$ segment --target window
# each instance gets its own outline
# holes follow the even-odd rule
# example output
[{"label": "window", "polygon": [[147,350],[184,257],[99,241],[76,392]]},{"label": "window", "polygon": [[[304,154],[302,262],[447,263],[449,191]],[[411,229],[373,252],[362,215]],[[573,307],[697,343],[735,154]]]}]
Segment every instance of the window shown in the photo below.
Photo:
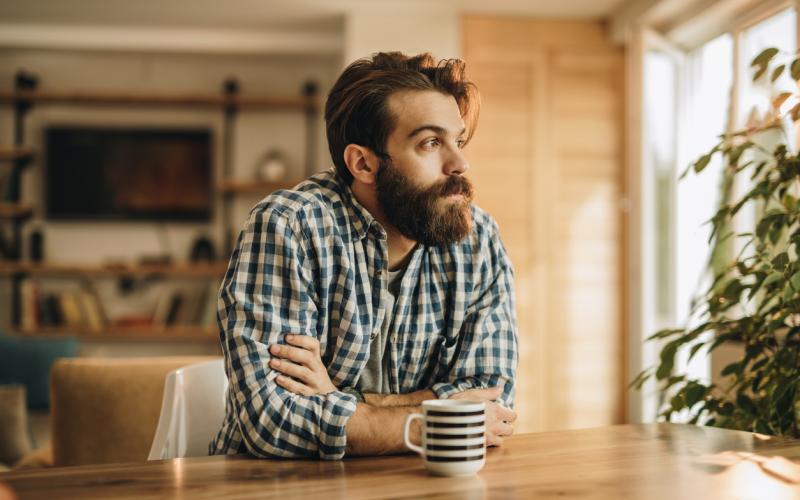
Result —
[{"label": "window", "polygon": [[[750,61],[766,47],[776,47],[789,54],[797,50],[797,11],[786,3],[769,12],[763,11],[750,18],[741,18],[713,38],[687,50],[679,48],[668,37],[645,32],[641,54],[642,124],[641,155],[642,180],[641,184],[642,225],[652,224],[651,228],[639,228],[645,241],[642,251],[642,316],[642,340],[661,328],[690,326],[700,319],[690,317],[690,303],[709,286],[710,226],[705,224],[715,213],[723,195],[721,159],[717,156],[699,176],[691,173],[682,180],[677,180],[685,168],[719,142],[719,135],[737,130],[762,118],[769,110],[776,94],[795,88],[787,70],[772,86],[769,73],[753,84]],[[726,354],[716,350],[711,359],[699,353],[689,364],[688,349],[676,359],[676,369],[694,378],[708,379],[726,361],[716,358]],[[787,120],[782,129],[758,136],[758,142],[771,151],[778,142],[785,142],[794,150],[800,143],[800,130]],[[632,415],[654,416],[656,399],[645,395],[640,400],[642,406]],[[755,214],[743,212],[734,229],[742,232],[751,230]],[[738,197],[748,186],[730,186],[729,196]],[[642,367],[652,366],[653,359],[642,354]],[[794,101],[783,105],[791,107]]]}]

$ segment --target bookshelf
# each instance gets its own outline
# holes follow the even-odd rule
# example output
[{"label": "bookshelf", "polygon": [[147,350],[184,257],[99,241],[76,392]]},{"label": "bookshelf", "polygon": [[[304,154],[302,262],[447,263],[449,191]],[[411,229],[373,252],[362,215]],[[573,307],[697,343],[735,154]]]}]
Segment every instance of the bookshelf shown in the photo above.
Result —
[{"label": "bookshelf", "polygon": [[0,161],[9,162],[24,160],[28,161],[33,159],[34,153],[32,148],[14,147],[0,147]]},{"label": "bookshelf", "polygon": [[13,335],[24,337],[53,338],[75,337],[84,341],[97,342],[168,342],[190,340],[209,342],[218,342],[218,331],[214,328],[187,326],[155,327],[129,327],[109,326],[100,331],[88,329],[72,329],[47,327],[30,330],[21,329],[12,331]]},{"label": "bookshelf", "polygon": [[0,203],[0,219],[13,220],[21,220],[29,218],[33,215],[33,208],[29,205],[18,203]]},{"label": "bookshelf", "polygon": [[248,96],[190,93],[160,93],[156,92],[144,93],[116,92],[69,92],[33,91],[0,91],[0,103],[13,103],[22,101],[30,103],[84,105],[149,106],[190,107],[209,107],[223,108],[231,106],[242,109],[289,110],[305,110],[309,108],[317,109],[320,104],[315,96]]},{"label": "bookshelf", "polygon": [[270,193],[282,189],[289,189],[304,179],[298,179],[291,181],[277,182],[255,181],[250,181],[227,179],[219,182],[217,186],[218,191],[225,194],[262,194],[265,196]]},{"label": "bookshelf", "polygon": [[[74,336],[89,341],[144,341],[217,340],[216,329],[208,326],[210,314],[201,314],[201,306],[191,307],[203,301],[190,292],[180,300],[175,297],[181,293],[169,283],[168,304],[170,313],[159,317],[157,308],[152,325],[137,322],[135,326],[118,326],[103,315],[103,328],[97,329],[97,323],[49,321],[53,318],[64,320],[63,297],[51,297],[72,293],[48,291],[39,286],[39,280],[48,281],[52,278],[74,280],[88,293],[93,293],[93,280],[143,278],[155,277],[161,280],[204,280],[208,285],[201,285],[207,290],[220,282],[227,268],[227,260],[206,263],[132,264],[73,263],[69,262],[27,262],[22,257],[22,225],[37,213],[37,208],[20,200],[22,169],[35,161],[38,155],[25,142],[25,117],[37,107],[48,105],[114,107],[195,108],[218,109],[223,113],[222,131],[219,142],[222,150],[222,175],[215,187],[215,203],[220,203],[223,228],[222,257],[226,260],[232,250],[234,224],[231,220],[233,200],[240,195],[267,195],[274,190],[292,187],[303,179],[274,182],[249,181],[233,179],[233,148],[236,117],[240,110],[254,110],[304,113],[305,119],[306,173],[312,172],[315,155],[315,124],[320,106],[316,83],[307,81],[298,96],[258,95],[241,95],[235,78],[224,81],[220,93],[94,91],[40,89],[38,76],[21,71],[16,74],[13,91],[0,91],[0,105],[11,108],[14,117],[13,146],[0,147],[0,162],[11,162],[11,171],[0,193],[0,249],[6,260],[0,260],[0,279],[12,281],[11,310],[12,330],[20,335],[42,337]],[[186,317],[196,319],[196,325],[179,313],[176,321],[163,321],[164,317],[172,318],[176,303],[184,302],[178,308],[196,310],[199,314],[187,313]],[[2,231],[4,220],[11,221],[11,234]],[[81,328],[85,324],[93,324],[92,328]],[[206,292],[206,304],[212,305]]]},{"label": "bookshelf", "polygon": [[130,265],[117,265],[113,264],[103,265],[56,263],[10,262],[0,262],[0,276],[18,273],[23,273],[33,276],[87,277],[106,278],[133,276],[157,276],[183,278],[222,278],[227,267],[227,261],[218,261],[207,263],[183,263],[150,265],[146,264]]}]

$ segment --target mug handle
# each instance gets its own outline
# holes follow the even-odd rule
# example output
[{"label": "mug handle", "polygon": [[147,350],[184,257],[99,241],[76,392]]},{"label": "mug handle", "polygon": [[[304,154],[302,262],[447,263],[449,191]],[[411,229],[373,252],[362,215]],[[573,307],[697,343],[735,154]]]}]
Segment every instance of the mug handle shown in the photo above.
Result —
[{"label": "mug handle", "polygon": [[403,435],[405,445],[410,449],[420,454],[421,455],[425,455],[424,449],[420,446],[413,444],[410,440],[410,426],[413,420],[418,419],[423,420],[424,418],[423,414],[419,413],[413,413],[406,416]]}]

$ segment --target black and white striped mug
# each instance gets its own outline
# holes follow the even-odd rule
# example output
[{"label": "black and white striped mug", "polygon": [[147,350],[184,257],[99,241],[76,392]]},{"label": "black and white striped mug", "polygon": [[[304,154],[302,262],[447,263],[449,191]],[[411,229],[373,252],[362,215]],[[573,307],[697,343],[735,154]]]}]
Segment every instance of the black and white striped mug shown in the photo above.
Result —
[{"label": "black and white striped mug", "polygon": [[[428,470],[437,475],[471,475],[480,470],[485,464],[485,403],[481,401],[455,400],[440,399],[442,400],[427,400],[422,403],[423,413],[413,413],[406,417],[404,429],[404,442],[408,448],[422,455]],[[410,425],[416,419],[421,420],[421,446],[412,443],[410,439]]]}]

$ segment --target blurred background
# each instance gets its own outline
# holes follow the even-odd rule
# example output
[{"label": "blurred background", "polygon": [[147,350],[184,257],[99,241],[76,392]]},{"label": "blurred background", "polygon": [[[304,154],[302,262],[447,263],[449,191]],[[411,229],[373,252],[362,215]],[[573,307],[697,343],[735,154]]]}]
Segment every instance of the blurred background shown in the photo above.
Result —
[{"label": "blurred background", "polygon": [[[634,375],[656,361],[657,346],[642,341],[660,327],[687,325],[691,298],[703,285],[709,254],[707,225],[720,198],[721,166],[713,162],[702,175],[676,180],[686,166],[716,143],[717,134],[741,128],[767,110],[776,91],[796,85],[786,73],[772,86],[751,83],[748,62],[765,47],[797,50],[797,2],[765,0],[394,0],[138,0],[0,0],[0,343],[0,384],[25,384],[34,449],[50,443],[48,369],[58,357],[113,358],[219,354],[213,302],[235,238],[252,205],[269,193],[331,166],[321,111],[327,92],[346,64],[377,51],[430,52],[437,58],[462,57],[483,101],[476,137],[466,149],[479,204],[495,216],[515,267],[521,358],[517,394],[520,433],[654,420],[659,400],[652,386],[638,393],[627,388]],[[722,352],[679,365],[678,369],[709,378]],[[786,128],[796,148],[797,131]]]}]

